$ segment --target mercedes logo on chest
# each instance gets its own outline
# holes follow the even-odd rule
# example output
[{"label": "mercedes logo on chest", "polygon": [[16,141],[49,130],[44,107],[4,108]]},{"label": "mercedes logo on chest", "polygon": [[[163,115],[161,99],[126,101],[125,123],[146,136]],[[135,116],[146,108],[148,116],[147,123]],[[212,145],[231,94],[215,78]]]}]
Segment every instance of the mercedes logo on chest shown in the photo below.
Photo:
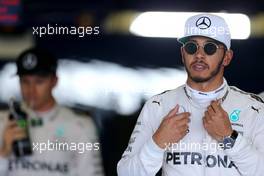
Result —
[{"label": "mercedes logo on chest", "polygon": [[200,17],[196,22],[196,27],[198,27],[200,29],[206,29],[210,27],[211,25],[211,20],[207,17],[203,16],[205,17]]}]

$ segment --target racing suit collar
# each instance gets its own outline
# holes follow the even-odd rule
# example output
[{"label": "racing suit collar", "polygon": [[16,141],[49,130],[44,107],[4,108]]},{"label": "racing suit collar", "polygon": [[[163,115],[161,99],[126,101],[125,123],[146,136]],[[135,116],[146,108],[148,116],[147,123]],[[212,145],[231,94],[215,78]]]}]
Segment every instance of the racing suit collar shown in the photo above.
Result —
[{"label": "racing suit collar", "polygon": [[42,122],[43,120],[44,124],[49,121],[51,121],[55,119],[59,111],[59,109],[60,109],[58,104],[56,103],[51,109],[45,112],[40,112],[34,111],[30,109],[27,110],[30,119],[41,119]]},{"label": "racing suit collar", "polygon": [[211,101],[219,99],[222,99],[222,101],[225,99],[226,95],[228,92],[228,85],[225,79],[224,78],[223,83],[220,87],[215,90],[208,92],[204,92],[196,90],[192,88],[186,83],[184,89],[187,96],[192,102],[200,107],[205,108],[211,103]]},{"label": "racing suit collar", "polygon": [[55,104],[51,109],[45,112],[35,112],[37,116],[42,118],[44,121],[44,122],[48,120],[48,121],[53,120],[56,116],[59,108],[57,104]]}]

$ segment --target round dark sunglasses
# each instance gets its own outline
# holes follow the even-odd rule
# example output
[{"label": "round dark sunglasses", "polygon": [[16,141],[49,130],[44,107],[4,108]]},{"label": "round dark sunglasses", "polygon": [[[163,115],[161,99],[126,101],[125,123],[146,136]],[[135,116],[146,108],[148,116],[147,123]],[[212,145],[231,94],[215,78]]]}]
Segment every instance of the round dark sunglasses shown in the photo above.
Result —
[{"label": "round dark sunglasses", "polygon": [[224,47],[220,47],[220,46],[213,42],[205,42],[203,45],[203,46],[198,45],[197,43],[193,41],[188,41],[190,42],[186,42],[183,47],[184,47],[184,49],[188,54],[192,55],[196,53],[198,51],[199,47],[202,47],[203,48],[205,53],[208,55],[212,55],[216,53],[217,49],[225,49]]}]

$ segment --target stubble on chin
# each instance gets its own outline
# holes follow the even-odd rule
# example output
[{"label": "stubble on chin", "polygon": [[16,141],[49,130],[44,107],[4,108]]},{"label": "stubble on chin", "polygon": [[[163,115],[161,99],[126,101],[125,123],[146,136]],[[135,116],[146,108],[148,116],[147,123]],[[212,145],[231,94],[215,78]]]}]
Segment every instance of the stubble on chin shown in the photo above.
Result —
[{"label": "stubble on chin", "polygon": [[[224,58],[223,57],[217,65],[216,69],[211,71],[211,72],[208,77],[194,76],[192,75],[190,69],[186,66],[185,62],[183,63],[185,67],[186,73],[187,71],[188,76],[193,82],[198,83],[202,83],[207,82],[213,78],[217,75],[218,75],[221,70],[221,68],[223,61]],[[196,63],[196,62],[189,65],[191,66]],[[210,67],[206,64],[208,67],[209,70],[210,68]]]}]

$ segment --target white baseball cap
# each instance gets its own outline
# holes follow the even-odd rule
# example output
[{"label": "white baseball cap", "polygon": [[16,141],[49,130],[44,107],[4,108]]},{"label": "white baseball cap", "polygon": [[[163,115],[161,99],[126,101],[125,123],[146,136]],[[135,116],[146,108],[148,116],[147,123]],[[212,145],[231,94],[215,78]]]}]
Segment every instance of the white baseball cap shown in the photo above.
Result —
[{"label": "white baseball cap", "polygon": [[231,43],[231,38],[229,29],[227,24],[225,20],[221,17],[216,15],[208,14],[199,14],[188,18],[185,24],[184,31],[184,36],[178,39],[179,42],[184,44],[188,39],[188,37],[195,36],[202,36],[210,38],[220,42],[224,44],[227,48],[228,49],[230,49]]}]

